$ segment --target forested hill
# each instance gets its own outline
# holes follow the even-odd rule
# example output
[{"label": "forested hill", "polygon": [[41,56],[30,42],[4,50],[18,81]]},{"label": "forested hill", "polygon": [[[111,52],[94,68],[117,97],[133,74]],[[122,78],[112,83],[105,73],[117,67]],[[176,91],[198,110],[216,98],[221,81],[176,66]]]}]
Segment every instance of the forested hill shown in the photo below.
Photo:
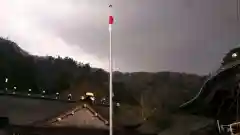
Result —
[{"label": "forested hill", "polygon": [[32,89],[32,91],[37,93],[45,90],[50,93],[60,92],[64,90],[68,89],[80,80],[90,80],[98,84],[102,84],[107,81],[107,74],[104,70],[100,69],[92,68],[87,64],[80,63],[75,61],[71,58],[66,57],[65,59],[60,57],[56,58],[50,56],[42,57],[34,56],[21,49],[17,44],[11,41],[1,38],[0,39],[0,85],[1,89],[5,87],[5,78],[9,78],[8,79],[7,87],[11,89],[16,85],[19,91],[27,91],[28,89]]},{"label": "forested hill", "polygon": [[[60,57],[56,58],[49,56],[44,57],[34,56],[23,50],[15,43],[4,38],[0,38],[0,88],[3,89],[7,87],[10,89],[16,86],[18,91],[26,91],[32,88],[32,92],[39,93],[43,90],[50,94],[67,90],[72,89],[78,84],[82,82],[88,82],[89,85],[94,85],[95,87],[99,87],[98,92],[108,94],[108,73],[102,69],[94,68],[90,67],[89,64],[84,64],[67,57],[63,58]],[[151,106],[159,105],[159,99],[164,100],[171,91],[173,91],[179,100],[185,100],[199,89],[204,79],[204,78],[197,75],[194,75],[182,73],[167,72],[151,73],[128,73],[114,72],[114,86],[115,100],[123,101],[127,103],[133,103],[140,102],[141,96],[144,93],[146,99]],[[5,82],[5,77],[9,80],[7,84]],[[78,91],[85,91],[82,89],[75,89]],[[181,93],[185,93],[181,97]]]}]

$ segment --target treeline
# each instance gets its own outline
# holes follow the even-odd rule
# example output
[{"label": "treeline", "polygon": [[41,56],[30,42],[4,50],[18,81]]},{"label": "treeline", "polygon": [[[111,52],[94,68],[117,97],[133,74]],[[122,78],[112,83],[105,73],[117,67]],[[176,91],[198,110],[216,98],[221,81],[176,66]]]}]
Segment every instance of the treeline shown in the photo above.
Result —
[{"label": "treeline", "polygon": [[[206,78],[206,76],[202,76],[191,74],[172,72],[167,72],[149,73],[145,72],[127,73],[121,73],[119,72],[114,74],[114,79],[117,83],[118,81],[118,86],[125,90],[129,94],[130,92],[132,96],[141,104],[143,104],[143,106],[147,106],[151,108],[157,107],[160,108],[164,107],[171,108],[171,106],[176,107],[180,104],[192,98],[198,92]],[[121,95],[126,96],[122,92]]]},{"label": "treeline", "polygon": [[[5,88],[12,89],[16,87],[19,92],[25,92],[31,89],[35,93],[40,93],[44,90],[47,93],[52,94],[73,88],[78,82],[85,81],[92,82],[89,84],[101,87],[100,91],[104,93],[108,93],[108,73],[102,69],[94,68],[90,67],[89,64],[84,64],[76,61],[69,57],[63,58],[60,57],[56,58],[49,56],[44,57],[34,56],[21,49],[17,44],[7,39],[0,38],[0,90],[4,90]],[[114,92],[114,100],[123,102],[127,104],[141,104],[143,101],[145,106],[164,106],[165,104],[169,104],[186,100],[191,96],[198,91],[204,80],[204,77],[182,73],[167,72],[151,73],[146,73],[142,72],[138,73],[127,73],[115,72],[113,80],[114,80],[113,88]],[[6,78],[8,78],[8,83],[4,82]],[[176,99],[169,101],[169,97]]]},{"label": "treeline", "polygon": [[[9,40],[0,37],[0,91],[8,88],[8,90],[13,89],[17,86],[17,91],[25,93],[30,89],[32,93],[40,94],[43,91],[47,92],[44,94],[51,94],[60,93],[66,90],[74,89],[77,84],[85,81],[89,82],[88,84],[99,88],[98,93],[106,94],[106,97],[108,97],[108,77],[108,73],[102,69],[98,68],[93,68],[88,64],[84,64],[76,61],[71,58],[67,57],[63,58],[60,57],[56,58],[49,56],[44,57],[34,56],[23,50],[15,43]],[[115,92],[114,100],[132,104],[130,103],[136,104],[136,101],[126,89],[125,84],[118,82],[114,82],[114,94]],[[6,78],[9,79],[7,83],[5,82]],[[80,91],[82,90],[77,88],[75,89]]]},{"label": "treeline", "polygon": [[[23,92],[29,90],[27,89],[32,89],[32,92],[38,93],[44,90],[49,94],[62,91],[67,89],[74,85],[77,81],[85,79],[86,80],[90,80],[98,84],[103,83],[108,81],[108,73],[101,69],[94,69],[89,66],[89,64],[85,64],[77,62],[71,58],[68,57],[64,58],[59,57],[55,58],[50,56],[42,57],[34,56],[29,54],[23,50],[15,43],[6,39],[0,38],[0,89],[6,89],[4,88],[12,89],[17,86],[17,90]],[[8,78],[8,82],[6,84],[5,79]]]}]

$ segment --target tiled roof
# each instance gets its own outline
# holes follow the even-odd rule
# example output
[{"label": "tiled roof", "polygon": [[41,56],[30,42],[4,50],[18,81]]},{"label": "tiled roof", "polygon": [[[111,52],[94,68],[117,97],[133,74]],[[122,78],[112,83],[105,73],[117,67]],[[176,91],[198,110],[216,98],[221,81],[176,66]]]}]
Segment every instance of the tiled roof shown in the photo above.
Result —
[{"label": "tiled roof", "polygon": [[100,114],[93,109],[89,104],[85,103],[80,105],[79,105],[72,109],[67,111],[64,113],[56,117],[52,118],[48,120],[47,120],[45,124],[49,125],[50,123],[50,125],[60,123],[62,120],[67,119],[70,117],[72,117],[80,111],[84,109],[86,109],[92,113],[93,117],[99,118],[97,119],[101,121],[106,125],[108,125],[108,120],[101,116],[101,114]]},{"label": "tiled roof", "polygon": [[104,108],[108,107],[100,104],[97,104],[97,105],[82,101],[81,100],[73,102],[69,101],[53,100],[37,98],[17,96],[1,95],[0,97],[0,101],[5,104],[0,104],[0,111],[1,109],[0,116],[3,117],[8,117],[10,121],[11,124],[18,125],[41,125],[56,121],[59,117],[64,119],[72,115],[73,112],[76,113],[82,109],[84,108],[88,110],[94,115],[92,116],[96,115],[97,118],[104,123],[108,124],[108,122],[107,118],[103,117],[99,112],[94,109],[93,109],[96,105],[99,109]]}]

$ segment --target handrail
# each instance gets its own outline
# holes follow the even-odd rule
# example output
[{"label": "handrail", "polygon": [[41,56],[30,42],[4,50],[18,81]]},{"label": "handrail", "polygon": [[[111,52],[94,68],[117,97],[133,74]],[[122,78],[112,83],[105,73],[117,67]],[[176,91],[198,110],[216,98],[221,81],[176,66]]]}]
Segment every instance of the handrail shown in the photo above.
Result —
[{"label": "handrail", "polygon": [[15,93],[15,94],[12,93],[0,92],[0,96],[8,96],[20,98],[24,98],[27,99],[25,98],[34,99],[48,100],[57,101],[69,103],[73,103],[78,102],[82,99],[76,100],[66,100],[62,99],[50,98],[46,98],[46,95],[45,97],[41,97],[40,93],[39,95],[37,94],[31,94],[31,96],[30,96],[23,94],[19,94]]},{"label": "handrail", "polygon": [[196,100],[200,95],[208,82],[223,72],[228,70],[229,69],[230,69],[236,66],[240,65],[240,60],[236,61],[220,68],[220,69],[215,72],[211,73],[211,75],[204,83],[200,89],[200,90],[195,97],[194,97],[188,101],[179,106],[181,108],[186,106]]}]

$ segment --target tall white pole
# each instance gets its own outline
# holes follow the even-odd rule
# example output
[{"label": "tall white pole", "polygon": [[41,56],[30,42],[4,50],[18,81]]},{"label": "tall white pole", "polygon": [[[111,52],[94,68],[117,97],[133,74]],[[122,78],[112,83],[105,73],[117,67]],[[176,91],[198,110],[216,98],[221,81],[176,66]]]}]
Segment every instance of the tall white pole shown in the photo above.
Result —
[{"label": "tall white pole", "polygon": [[[113,106],[112,99],[113,95],[112,86],[112,27],[111,25],[113,24],[109,24],[109,39],[110,37],[109,42],[110,40],[109,47],[109,101],[110,99],[109,104],[110,102],[109,111],[109,116],[110,114],[109,121],[110,121],[109,126],[110,130],[108,131],[110,131],[110,135],[113,135],[113,119],[112,121],[113,117]],[[111,8],[112,6],[110,5],[109,7]],[[109,10],[111,11],[111,9]],[[111,14],[111,12],[109,13]]]},{"label": "tall white pole", "polygon": [[239,3],[240,5],[239,0],[237,0],[237,5],[236,3],[237,7],[237,20],[239,21],[240,16],[240,12],[239,5],[240,7]]},{"label": "tall white pole", "polygon": [[109,126],[110,130],[110,135],[112,135],[112,126],[113,128],[112,116],[113,112],[111,111],[113,111],[112,107],[113,109],[112,100],[113,95],[112,92],[112,33],[111,26],[110,24],[109,29],[110,44],[109,47],[109,71],[110,69],[109,76],[109,95],[110,105],[109,109],[110,107],[109,111],[110,117],[109,116],[110,122],[110,128]]}]

